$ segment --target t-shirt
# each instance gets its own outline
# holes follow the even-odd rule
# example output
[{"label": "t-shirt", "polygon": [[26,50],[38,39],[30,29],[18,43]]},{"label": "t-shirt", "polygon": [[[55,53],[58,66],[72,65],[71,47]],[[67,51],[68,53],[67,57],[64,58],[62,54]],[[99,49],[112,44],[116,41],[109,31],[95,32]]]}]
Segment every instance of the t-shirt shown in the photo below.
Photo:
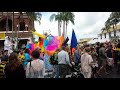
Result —
[{"label": "t-shirt", "polygon": [[27,53],[25,53],[24,56],[25,56],[25,60],[24,65],[27,65],[28,64],[28,60],[30,60],[31,59],[29,54]]},{"label": "t-shirt", "polygon": [[99,58],[103,60],[106,60],[107,57],[105,53],[105,48],[101,47],[99,50]]},{"label": "t-shirt", "polygon": [[41,60],[38,59],[31,61],[31,65],[30,62],[28,64],[26,70],[26,77],[29,78],[44,78],[45,70],[44,62]]},{"label": "t-shirt", "polygon": [[82,55],[81,58],[81,68],[83,72],[91,72],[92,70],[91,66],[90,65],[93,61],[92,56],[86,53]]}]

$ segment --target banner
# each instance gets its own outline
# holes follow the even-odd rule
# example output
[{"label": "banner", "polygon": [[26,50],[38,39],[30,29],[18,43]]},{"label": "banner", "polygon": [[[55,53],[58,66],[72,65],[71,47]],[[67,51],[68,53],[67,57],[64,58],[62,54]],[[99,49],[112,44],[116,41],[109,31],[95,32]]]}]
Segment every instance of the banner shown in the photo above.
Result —
[{"label": "banner", "polygon": [[5,39],[5,33],[0,33],[0,39]]},{"label": "banner", "polygon": [[71,48],[76,48],[78,43],[77,40],[76,35],[73,29],[72,33],[71,44]]},{"label": "banner", "polygon": [[32,31],[33,34],[39,37],[44,38],[45,38],[43,35],[36,32],[34,32]]}]

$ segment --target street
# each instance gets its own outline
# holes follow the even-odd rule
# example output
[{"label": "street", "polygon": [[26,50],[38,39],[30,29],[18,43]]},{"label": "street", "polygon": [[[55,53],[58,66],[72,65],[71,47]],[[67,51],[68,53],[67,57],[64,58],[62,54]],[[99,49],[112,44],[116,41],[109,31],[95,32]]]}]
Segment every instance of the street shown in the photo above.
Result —
[{"label": "street", "polygon": [[120,78],[120,72],[118,73],[119,72],[115,72],[117,71],[117,67],[116,66],[112,69],[114,70],[112,71],[107,72],[110,74],[106,75],[102,74],[101,77],[95,77],[98,78]]}]

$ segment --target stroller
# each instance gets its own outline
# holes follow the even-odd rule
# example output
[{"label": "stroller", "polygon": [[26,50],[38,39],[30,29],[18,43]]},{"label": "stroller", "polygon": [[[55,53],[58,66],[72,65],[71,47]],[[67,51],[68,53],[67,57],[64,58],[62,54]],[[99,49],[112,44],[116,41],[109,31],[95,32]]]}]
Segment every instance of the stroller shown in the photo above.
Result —
[{"label": "stroller", "polygon": [[70,79],[71,78],[84,78],[84,77],[80,70],[81,65],[79,63],[77,67],[74,63],[75,62],[72,62],[71,75]]}]

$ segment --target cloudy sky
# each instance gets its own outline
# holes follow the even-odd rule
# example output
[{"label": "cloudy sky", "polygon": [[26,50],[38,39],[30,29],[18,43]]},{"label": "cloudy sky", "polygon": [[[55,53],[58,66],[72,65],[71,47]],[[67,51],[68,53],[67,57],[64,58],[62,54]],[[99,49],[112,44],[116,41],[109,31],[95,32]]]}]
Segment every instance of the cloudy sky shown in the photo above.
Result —
[{"label": "cloudy sky", "polygon": [[[104,25],[104,24],[107,19],[109,16],[111,12],[73,12],[75,15],[75,25],[72,25],[70,22],[68,26],[67,34],[69,38],[70,39],[71,39],[72,33],[72,29],[74,29],[77,39],[78,40],[82,38],[95,38],[99,35],[97,34],[100,33],[102,27],[103,29]],[[41,12],[42,16],[41,20],[41,24],[40,24],[37,22],[35,22],[35,26],[36,32],[41,33],[39,34],[43,34],[44,31],[49,30],[50,30],[50,33],[55,36],[59,35],[58,34],[58,29],[57,22],[53,21],[54,22],[50,22],[50,16],[55,13],[58,13],[56,12]],[[61,30],[63,30],[62,28]]]}]

